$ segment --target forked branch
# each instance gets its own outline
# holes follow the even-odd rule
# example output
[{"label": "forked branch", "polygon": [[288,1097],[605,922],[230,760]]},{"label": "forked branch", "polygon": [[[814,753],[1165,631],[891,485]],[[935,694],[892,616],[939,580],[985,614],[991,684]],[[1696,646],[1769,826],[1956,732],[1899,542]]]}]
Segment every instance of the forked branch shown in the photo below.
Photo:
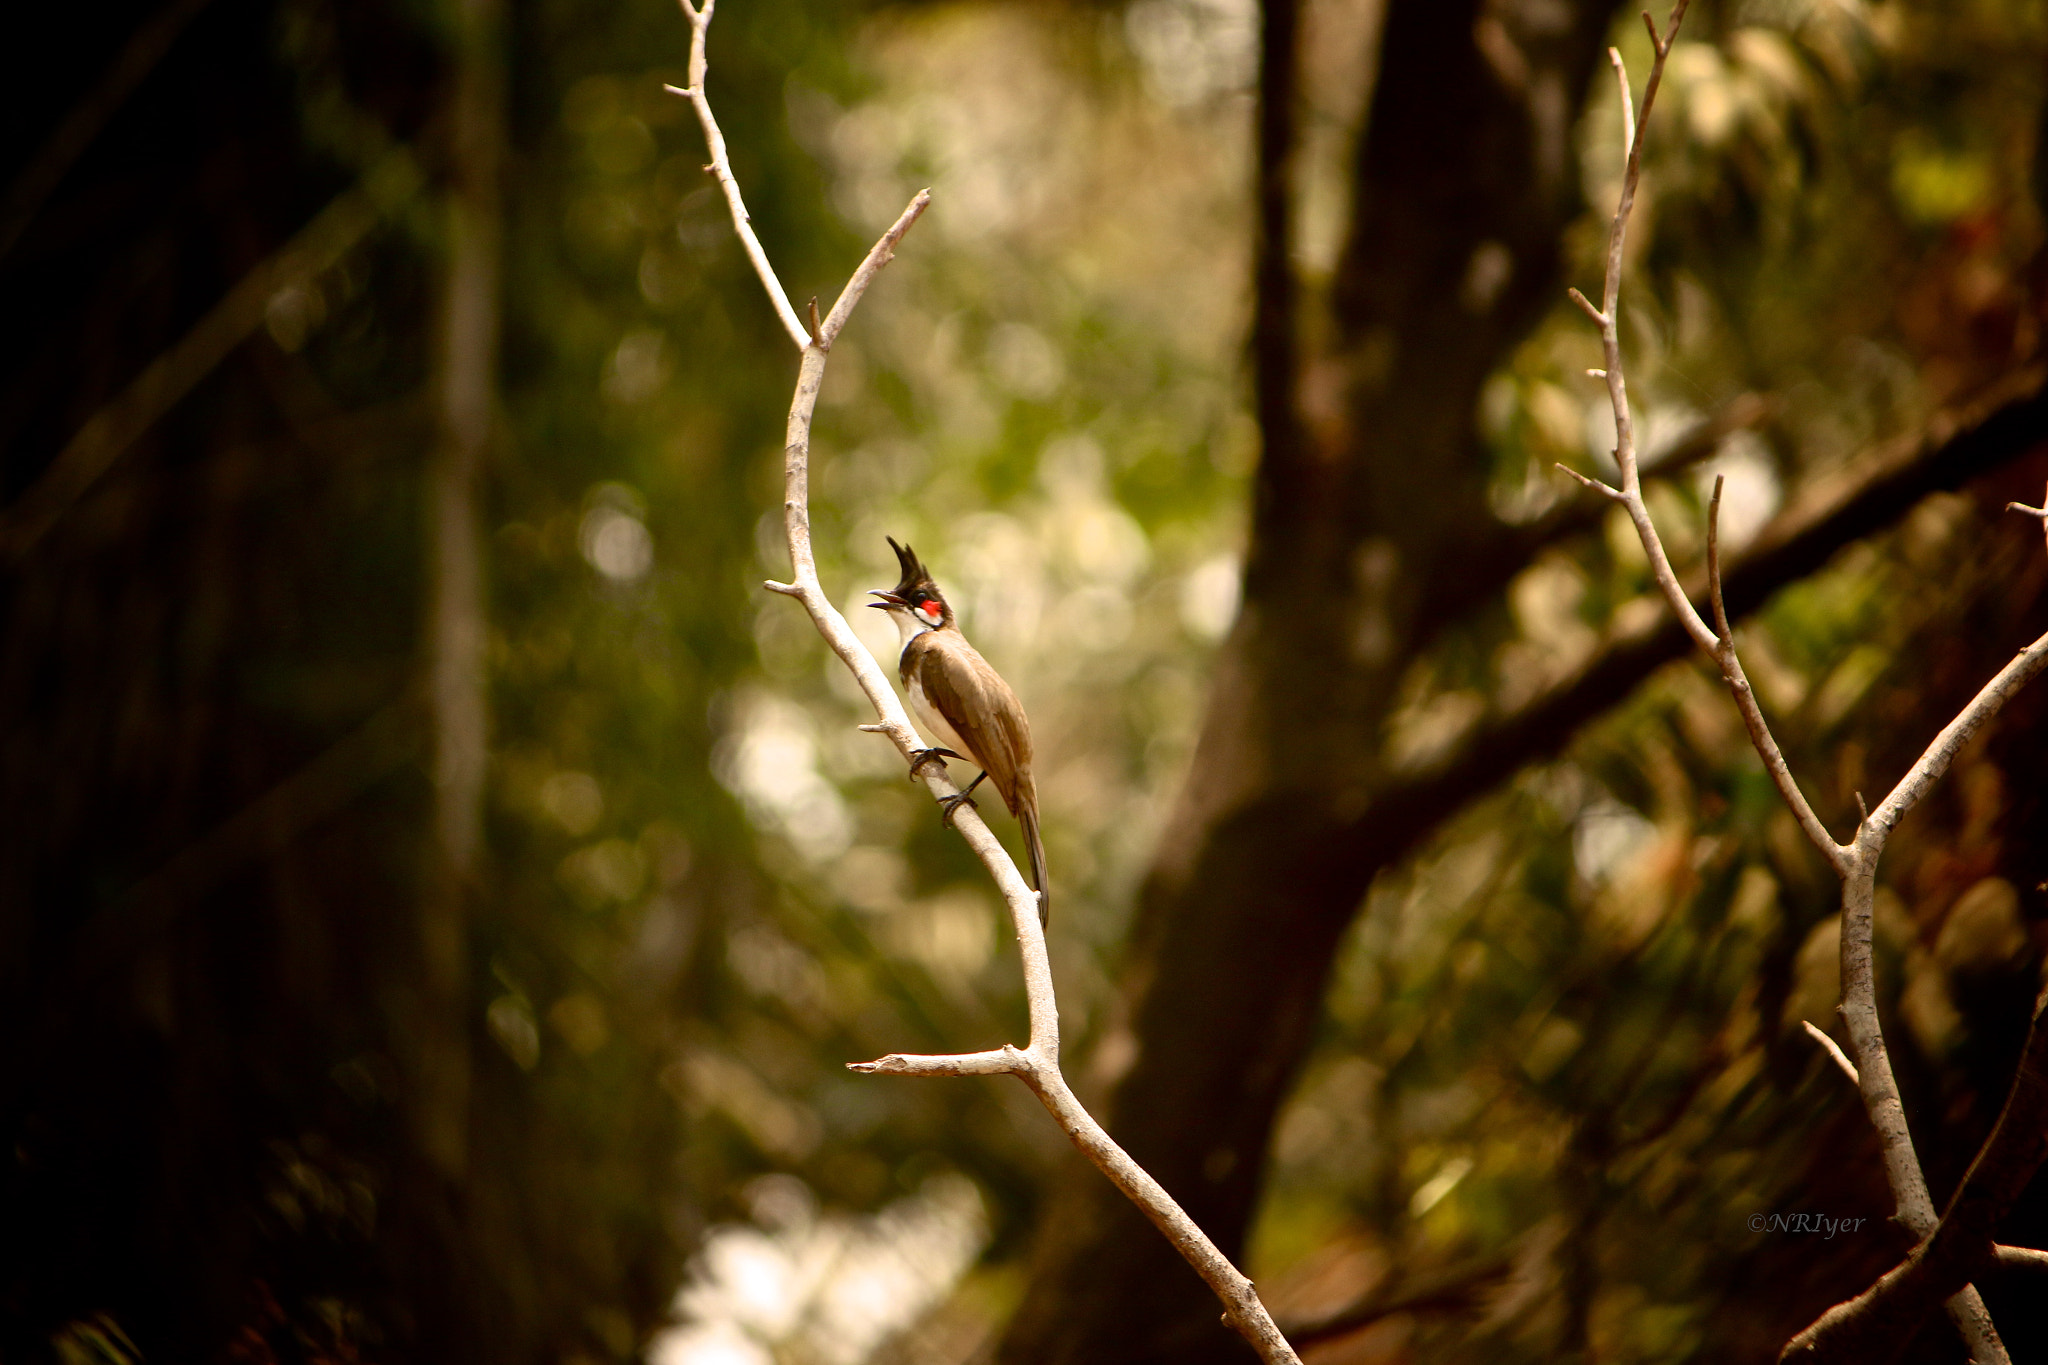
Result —
[{"label": "forked branch", "polygon": [[[1026,1046],[950,1055],[895,1054],[849,1066],[856,1073],[931,1077],[1015,1074],[1038,1097],[1080,1151],[1141,1209],[1219,1296],[1228,1321],[1269,1365],[1300,1365],[1249,1281],[1154,1180],[1090,1116],[1069,1088],[1060,1070],[1057,1004],[1036,894],[972,806],[963,806],[952,823],[982,862],[1006,901],[1017,937],[1028,1008],[1029,1038]],[[878,717],[860,729],[888,737],[908,762],[925,748],[885,672],[831,601],[818,580],[808,512],[808,472],[811,425],[829,350],[865,291],[930,201],[929,191],[921,191],[866,256],[827,315],[820,319],[813,303],[809,325],[798,317],[753,230],[705,92],[705,45],[715,0],[679,0],[692,29],[688,88],[667,88],[691,101],[704,131],[712,161],[707,168],[723,189],[737,232],[785,329],[802,353],[786,434],[784,515],[793,581],[765,583],[769,590],[798,600],[832,650],[851,670]],[[926,764],[914,771],[939,800],[958,794],[943,764]]]},{"label": "forked branch", "polygon": [[[1840,1343],[1884,1340],[1871,1322],[1906,1322],[1919,1307],[1943,1299],[1980,1365],[2009,1360],[1970,1277],[1998,1260],[1991,1234],[2014,1169],[2030,1160],[2027,1175],[2040,1164],[2043,1143],[2029,1143],[1994,1131],[1977,1164],[2000,1173],[1998,1179],[1965,1184],[1966,1227],[1937,1218],[1914,1147],[1878,1021],[1872,965],[1872,927],[1876,868],[1888,833],[1950,766],[1957,752],[2018,688],[2048,665],[2048,635],[2044,635],[1998,674],[1940,735],[1846,845],[1836,841],[1818,819],[1790,771],[1742,668],[1721,591],[1718,521],[1722,484],[1717,477],[1707,516],[1707,565],[1711,626],[1693,605],[1677,578],[1643,498],[1619,339],[1619,294],[1627,227],[1640,179],[1644,131],[1687,1],[1678,0],[1662,33],[1645,13],[1654,55],[1640,107],[1632,113],[1625,69],[1617,51],[1609,52],[1622,89],[1625,171],[1608,241],[1601,303],[1597,307],[1575,289],[1570,296],[1600,330],[1605,367],[1590,373],[1607,387],[1615,421],[1619,488],[1567,471],[1627,509],[1661,592],[1687,633],[1716,662],[1770,778],[1807,836],[1833,867],[1844,888],[1841,941],[1842,1009],[1857,1059],[1853,1063],[1830,1045],[1837,1061],[1856,1079],[1881,1146],[1900,1221],[1922,1241],[1909,1261],[1852,1304],[1841,1305],[1787,1347],[1787,1356],[1847,1358]],[[2032,1120],[2039,1081],[2037,1053],[2044,1049],[2037,1021],[2007,1115]]]}]

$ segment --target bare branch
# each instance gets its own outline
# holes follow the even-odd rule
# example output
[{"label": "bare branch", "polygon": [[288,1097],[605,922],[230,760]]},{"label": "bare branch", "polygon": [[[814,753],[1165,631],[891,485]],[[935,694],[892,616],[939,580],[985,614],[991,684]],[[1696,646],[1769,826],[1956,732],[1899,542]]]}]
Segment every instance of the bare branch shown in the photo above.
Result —
[{"label": "bare branch", "polygon": [[1029,1054],[1010,1045],[998,1049],[968,1054],[932,1055],[890,1054],[872,1062],[848,1064],[847,1069],[862,1074],[879,1074],[913,1076],[957,1076],[1027,1074],[1034,1070],[1034,1060]]},{"label": "bare branch", "polygon": [[[1615,457],[1621,474],[1619,501],[1627,508],[1643,542],[1654,577],[1687,632],[1703,648],[1713,651],[1716,638],[1686,597],[1649,518],[1641,494],[1633,428],[1621,359],[1618,329],[1619,290],[1627,226],[1640,178],[1642,145],[1640,133],[1647,120],[1661,79],[1670,42],[1660,43],[1645,89],[1643,100],[1626,141],[1625,167],[1620,196],[1610,229],[1601,305],[1596,309],[1576,289],[1568,292],[1600,330],[1605,363],[1601,374],[1608,391],[1616,425]],[[1675,33],[1686,8],[1687,0],[1676,0],[1668,32]],[[1621,70],[1618,54],[1613,57],[1617,71]]]},{"label": "bare branch", "polygon": [[1158,1182],[1114,1142],[1073,1095],[1055,1064],[1023,1077],[1069,1135],[1075,1146],[1113,1182],[1167,1238],[1225,1304],[1225,1320],[1248,1341],[1264,1362],[1299,1364],[1299,1359],[1259,1299],[1253,1284],[1229,1261]]},{"label": "bare branch", "polygon": [[[848,1067],[857,1073],[914,1076],[1016,1075],[1034,1092],[1079,1149],[1131,1198],[1205,1280],[1225,1306],[1225,1317],[1269,1365],[1300,1365],[1249,1282],[1166,1191],[1105,1133],[1074,1096],[1060,1072],[1057,1004],[1037,896],[972,805],[957,807],[952,823],[989,872],[1010,912],[1019,948],[1029,1021],[1029,1043],[969,1054],[939,1055],[892,1054]],[[739,233],[803,357],[786,429],[784,519],[794,574],[790,583],[767,582],[766,589],[799,600],[830,648],[852,672],[879,718],[858,728],[885,735],[911,761],[926,749],[885,672],[827,596],[817,574],[808,509],[808,462],[812,421],[830,348],[873,279],[931,200],[929,191],[920,191],[857,268],[827,317],[819,321],[813,300],[809,329],[797,318],[752,234],[703,90],[705,40],[714,1],[678,0],[692,25],[690,88],[684,93],[697,110]],[[959,794],[941,762],[912,768],[940,800]]]},{"label": "bare branch", "polygon": [[[1893,525],[1931,492],[1957,490],[2027,454],[2048,437],[2048,386],[2039,367],[2013,371],[1964,409],[1938,414],[1927,426],[1863,452],[1840,473],[1804,486],[1738,556],[1724,556],[1724,596],[1732,621],[1758,608],[1777,590],[1820,568],[1840,549]],[[1520,768],[1556,752],[1580,726],[1613,706],[1662,665],[1683,657],[1695,646],[1675,618],[1666,617],[1633,629],[1618,631],[1575,671],[1520,706],[1489,717],[1428,764],[1398,771],[1343,828],[1340,845],[1351,865],[1376,867],[1416,845],[1431,828]],[[1527,544],[1549,544],[1568,532],[1553,522]],[[1581,505],[1577,524],[1591,526],[1604,508]],[[1701,586],[1687,585],[1704,611],[1710,609]],[[1512,562],[1522,564],[1534,553],[1523,549]]]},{"label": "bare branch", "polygon": [[1844,865],[1844,855],[1811,808],[1778,747],[1740,663],[1726,609],[1721,578],[1718,533],[1718,519],[1725,477],[1717,474],[1708,512],[1707,539],[1707,571],[1709,600],[1714,619],[1715,643],[1710,650],[1721,670],[1756,749],[1774,783],[1810,839],[1839,871]]},{"label": "bare branch", "polygon": [[[931,190],[927,188],[919,191],[893,225],[883,234],[851,277],[823,323],[816,326],[819,347],[828,350],[875,276],[893,257],[894,248],[931,202]],[[815,320],[816,308],[813,299],[812,313]]]},{"label": "bare branch", "polygon": [[[2048,662],[2048,636],[2040,644],[2042,659],[2017,658],[1941,735],[1873,818],[1861,822],[1852,845],[1837,844],[1820,823],[1789,770],[1739,662],[1721,591],[1718,527],[1721,482],[1717,480],[1708,518],[1708,594],[1715,625],[1709,629],[1676,577],[1642,494],[1618,334],[1619,290],[1627,226],[1640,178],[1644,131],[1687,0],[1677,0],[1663,36],[1645,14],[1655,54],[1632,136],[1625,136],[1625,172],[1610,231],[1601,306],[1596,312],[1575,292],[1572,298],[1599,326],[1604,354],[1604,375],[1616,426],[1615,458],[1621,474],[1620,497],[1633,522],[1657,583],[1684,631],[1717,662],[1757,751],[1781,796],[1815,846],[1827,857],[1844,883],[1841,952],[1843,1015],[1859,1060],[1853,1072],[1881,1145],[1900,1221],[1923,1239],[1935,1232],[1936,1220],[1878,1024],[1871,956],[1875,870],[1886,832],[1946,768],[1958,749],[2008,695]],[[1964,1276],[1940,1291],[1980,1365],[1995,1365],[2008,1359],[1980,1298]]]},{"label": "bare branch", "polygon": [[1614,488],[1604,482],[1584,474],[1560,462],[1556,462],[1556,468],[1579,482],[1588,489],[1598,492],[1609,498],[1618,500],[1623,496],[1620,490]]},{"label": "bare branch", "polygon": [[1716,635],[1720,642],[1732,647],[1732,631],[1727,614],[1722,588],[1718,534],[1718,519],[1725,480],[1725,475],[1716,474],[1708,511],[1706,553],[1709,595]]},{"label": "bare branch", "polygon": [[[1683,17],[1688,0],[1676,0],[1665,38],[1658,40],[1654,24],[1650,26],[1656,54],[1627,146],[1625,173],[1609,236],[1602,307],[1596,310],[1574,289],[1571,296],[1599,327],[1606,363],[1601,374],[1608,390],[1616,427],[1615,457],[1622,476],[1620,490],[1600,488],[1627,509],[1661,592],[1686,633],[1717,662],[1765,767],[1806,834],[1839,871],[1845,870],[1847,853],[1828,833],[1806,800],[1775,742],[1736,654],[1719,589],[1718,529],[1719,481],[1709,518],[1709,593],[1717,624],[1709,628],[1680,582],[1651,519],[1643,496],[1619,341],[1617,318],[1624,242],[1641,170],[1642,138],[1672,40]],[[1625,77],[1618,54],[1611,54],[1616,70]]]},{"label": "bare branch", "polygon": [[[1623,148],[1625,161],[1633,151],[1636,131],[1632,96],[1624,62],[1618,49],[1609,47],[1608,56],[1618,84],[1623,130]],[[1655,36],[1653,29],[1652,38],[1654,44]]]},{"label": "bare branch", "polygon": [[1859,848],[1868,846],[1867,857],[1873,865],[1890,831],[1946,771],[1958,752],[2010,697],[2048,665],[2048,634],[2043,635],[2019,654],[1988,683],[1941,733],[1869,818],[1857,838]]},{"label": "bare branch", "polygon": [[1813,1040],[1837,1063],[1853,1084],[1860,1084],[1859,1074],[1855,1065],[1829,1035],[1809,1021],[1802,1020],[1802,1027]]},{"label": "bare branch", "polygon": [[2048,1251],[2000,1244],[1995,1247],[1995,1256],[2000,1269],[2015,1269],[2036,1272],[2048,1272]]},{"label": "bare branch", "polygon": [[704,89],[707,72],[706,39],[716,0],[703,0],[701,7],[679,0],[692,29],[687,88],[663,87],[689,100],[698,116],[712,160],[706,169],[715,177],[725,195],[735,229],[781,323],[797,347],[803,350],[811,340],[773,269],[753,228],[729,160],[726,144],[710,108]]},{"label": "bare branch", "polygon": [[[2044,540],[2048,540],[2048,505],[2038,508],[2017,502],[2008,502],[2006,510],[2020,512],[2034,517],[2043,523]],[[2044,503],[2048,503],[2048,499],[2044,499]]]},{"label": "bare branch", "polygon": [[1640,13],[1648,33],[1649,37],[1658,58],[1668,57],[1671,42],[1678,26],[1678,14],[1674,13],[1665,37],[1660,37],[1651,14],[1647,10]]}]

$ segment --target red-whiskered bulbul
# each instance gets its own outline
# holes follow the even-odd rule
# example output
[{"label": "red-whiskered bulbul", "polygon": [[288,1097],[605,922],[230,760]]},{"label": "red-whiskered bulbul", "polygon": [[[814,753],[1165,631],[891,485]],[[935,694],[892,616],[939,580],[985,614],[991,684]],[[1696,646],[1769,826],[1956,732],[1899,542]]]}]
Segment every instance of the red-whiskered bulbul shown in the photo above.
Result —
[{"label": "red-whiskered bulbul", "polygon": [[983,779],[989,779],[1023,829],[1043,924],[1049,916],[1049,894],[1032,764],[1033,748],[1027,716],[1012,689],[959,631],[953,611],[912,549],[888,538],[901,567],[901,578],[894,590],[871,590],[880,600],[869,605],[889,612],[901,635],[899,675],[917,720],[944,746],[923,750],[912,760],[912,779],[926,762],[953,756],[974,763],[983,771],[962,793],[945,801],[945,822]]}]

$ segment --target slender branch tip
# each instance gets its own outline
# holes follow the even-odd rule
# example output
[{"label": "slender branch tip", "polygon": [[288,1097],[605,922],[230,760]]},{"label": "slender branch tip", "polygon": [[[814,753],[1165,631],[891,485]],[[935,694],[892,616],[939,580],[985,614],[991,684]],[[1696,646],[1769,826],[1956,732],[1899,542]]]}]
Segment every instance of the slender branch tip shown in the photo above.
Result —
[{"label": "slender branch tip", "polygon": [[1709,505],[1707,519],[1706,557],[1710,601],[1717,642],[1728,647],[1732,658],[1732,630],[1724,602],[1718,538],[1718,522],[1725,479],[1724,475],[1717,473]]},{"label": "slender branch tip", "polygon": [[1587,488],[1601,493],[1611,499],[1619,499],[1623,497],[1621,491],[1610,486],[1604,482],[1586,475],[1560,462],[1556,462],[1555,467]]},{"label": "slender branch tip", "polygon": [[1596,325],[1604,330],[1609,324],[1609,317],[1603,312],[1575,287],[1570,287],[1567,292],[1569,297]]},{"label": "slender branch tip", "polygon": [[1618,49],[1610,46],[1608,54],[1618,85],[1623,136],[1623,150],[1625,163],[1633,155],[1636,132],[1636,119],[1628,76],[1624,61]]},{"label": "slender branch tip", "polygon": [[1801,1020],[1802,1027],[1813,1040],[1824,1050],[1846,1074],[1853,1084],[1860,1085],[1860,1071],[1831,1037],[1809,1021]]}]

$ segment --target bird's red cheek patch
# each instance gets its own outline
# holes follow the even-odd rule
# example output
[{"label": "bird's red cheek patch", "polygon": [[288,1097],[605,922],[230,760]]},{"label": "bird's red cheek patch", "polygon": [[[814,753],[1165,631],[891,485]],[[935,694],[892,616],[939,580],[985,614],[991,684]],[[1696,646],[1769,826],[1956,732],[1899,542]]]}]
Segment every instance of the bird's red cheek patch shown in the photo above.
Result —
[{"label": "bird's red cheek patch", "polygon": [[935,623],[941,618],[941,611],[936,603],[927,602],[920,605],[917,610],[929,621]]}]

